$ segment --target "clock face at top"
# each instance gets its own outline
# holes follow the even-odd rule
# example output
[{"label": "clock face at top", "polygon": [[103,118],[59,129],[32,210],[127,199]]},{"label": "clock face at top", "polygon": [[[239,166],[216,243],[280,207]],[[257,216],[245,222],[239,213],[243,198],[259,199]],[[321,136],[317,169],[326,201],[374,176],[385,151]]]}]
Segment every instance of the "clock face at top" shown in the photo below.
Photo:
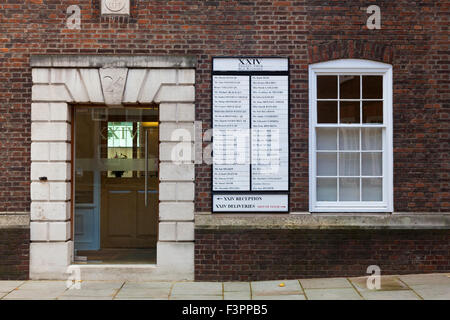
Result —
[{"label": "clock face at top", "polygon": [[125,7],[126,3],[127,0],[106,0],[105,2],[105,6],[110,10],[116,12],[121,10]]}]

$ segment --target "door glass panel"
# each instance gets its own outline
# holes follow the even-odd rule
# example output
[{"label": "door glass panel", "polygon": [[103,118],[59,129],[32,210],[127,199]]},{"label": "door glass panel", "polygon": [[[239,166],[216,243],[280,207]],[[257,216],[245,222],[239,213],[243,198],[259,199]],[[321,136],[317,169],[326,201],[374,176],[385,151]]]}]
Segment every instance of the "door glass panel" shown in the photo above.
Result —
[{"label": "door glass panel", "polygon": [[140,108],[93,108],[75,107],[75,157],[74,161],[75,173],[75,234],[76,262],[93,263],[156,263],[156,246],[158,227],[158,204],[159,132],[159,111],[157,105]]},{"label": "door glass panel", "polygon": [[94,136],[95,126],[91,124],[90,120],[91,116],[88,112],[78,114],[78,120],[75,124],[75,131],[79,133],[78,139],[83,140],[83,143],[75,144],[75,153],[79,159],[78,167],[76,165],[75,176],[75,183],[77,187],[75,190],[75,203],[82,204],[92,204],[94,201],[94,173],[90,167],[90,159],[95,159],[95,140],[90,138]]}]

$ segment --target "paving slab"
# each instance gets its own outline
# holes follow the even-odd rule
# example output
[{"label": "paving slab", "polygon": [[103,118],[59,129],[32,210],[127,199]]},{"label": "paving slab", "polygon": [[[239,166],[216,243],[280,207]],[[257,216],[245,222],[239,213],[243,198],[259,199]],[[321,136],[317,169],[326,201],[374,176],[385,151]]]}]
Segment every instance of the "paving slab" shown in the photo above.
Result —
[{"label": "paving slab", "polygon": [[203,295],[201,296],[210,295],[218,295],[222,296],[222,282],[176,282],[173,287],[171,295],[175,296],[182,295]]},{"label": "paving slab", "polygon": [[304,295],[300,294],[296,295],[279,295],[255,296],[254,295],[252,300],[304,300],[306,299]]},{"label": "paving slab", "polygon": [[76,296],[81,297],[111,297],[111,298],[117,293],[117,289],[86,289],[80,288],[82,289],[71,289],[64,292],[60,297],[67,297],[72,296],[72,297]]},{"label": "paving slab", "polygon": [[14,281],[9,280],[5,281],[0,281],[0,299],[8,293],[17,288],[25,282],[26,281]]},{"label": "paving slab", "polygon": [[126,282],[123,286],[121,290],[136,289],[158,289],[163,290],[167,289],[170,290],[174,283],[172,282]]},{"label": "paving slab", "polygon": [[362,300],[362,297],[352,288],[334,288],[332,289],[305,289],[306,298],[309,300]]},{"label": "paving slab", "polygon": [[397,278],[396,276],[380,276],[380,289],[369,289],[367,286],[367,281],[368,277],[364,277],[350,278],[349,279],[352,283],[357,289],[358,291],[362,292],[369,291],[373,291],[377,290],[382,291],[405,290],[407,290],[408,286]]},{"label": "paving slab", "polygon": [[224,292],[250,292],[250,283],[248,282],[224,282],[223,284],[224,288]]},{"label": "paving slab", "polygon": [[46,289],[48,290],[15,290],[10,293],[4,297],[3,296],[3,300],[17,300],[15,299],[22,300],[51,300],[55,299],[61,295],[62,295],[64,291],[60,290]]},{"label": "paving slab", "polygon": [[423,284],[413,285],[409,287],[416,292],[421,297],[426,300],[450,300],[450,285],[445,283],[443,284]]},{"label": "paving slab", "polygon": [[82,281],[79,285],[82,290],[117,290],[121,288],[124,284],[124,282],[122,281]]},{"label": "paving slab", "polygon": [[417,275],[402,275],[398,276],[399,279],[404,282],[409,286],[426,284],[430,285],[431,284],[449,284],[450,286],[450,278],[445,274],[419,274]]},{"label": "paving slab", "polygon": [[224,300],[249,300],[251,299],[250,292],[224,292]]},{"label": "paving slab", "polygon": [[164,298],[168,299],[170,292],[170,288],[166,288],[162,289],[158,288],[153,289],[149,288],[145,289],[138,289],[131,288],[127,289],[124,289],[120,290],[118,294],[115,296],[118,298],[136,298],[140,297],[159,298]]},{"label": "paving slab", "polygon": [[362,292],[361,291],[361,295],[367,300],[421,300],[413,291],[409,290],[398,290],[384,291],[370,290]]},{"label": "paving slab", "polygon": [[0,299],[11,300],[92,300],[208,300],[301,300],[305,299],[320,300],[356,299],[379,300],[402,300],[435,299],[450,300],[450,279],[449,274],[421,274],[411,275],[381,276],[381,288],[377,290],[371,290],[367,288],[367,277],[343,278],[330,278],[272,281],[242,282],[170,282],[160,281],[134,282],[112,281],[82,281],[78,290],[75,285],[68,289],[65,281],[0,281]]},{"label": "paving slab", "polygon": [[0,297],[2,293],[8,293],[23,284],[26,281],[13,281],[7,280],[9,281],[0,281]]},{"label": "paving slab", "polygon": [[352,287],[349,281],[345,278],[318,278],[316,279],[300,279],[300,282],[304,290],[305,289],[317,289],[328,288],[326,289],[333,288],[352,288]]},{"label": "paving slab", "polygon": [[160,297],[117,297],[117,296],[113,299],[116,300],[168,300],[168,297],[164,298]]},{"label": "paving slab", "polygon": [[216,295],[178,295],[174,296],[170,296],[169,300],[223,300],[223,298],[220,294],[220,296]]},{"label": "paving slab", "polygon": [[[298,281],[296,280],[287,280],[285,281],[265,281],[251,282],[252,295],[253,297],[258,296],[263,296],[284,295],[292,295],[303,294],[303,292]],[[280,284],[284,284],[284,286],[280,286]]]},{"label": "paving slab", "polygon": [[44,290],[49,290],[51,289],[56,290],[67,289],[67,286],[66,281],[46,281],[30,280],[32,281],[27,281],[22,285],[21,285],[19,289],[22,290],[35,290],[39,291]]},{"label": "paving slab", "polygon": [[61,296],[56,300],[111,300],[114,298],[111,296],[104,296],[106,297],[100,296]]}]

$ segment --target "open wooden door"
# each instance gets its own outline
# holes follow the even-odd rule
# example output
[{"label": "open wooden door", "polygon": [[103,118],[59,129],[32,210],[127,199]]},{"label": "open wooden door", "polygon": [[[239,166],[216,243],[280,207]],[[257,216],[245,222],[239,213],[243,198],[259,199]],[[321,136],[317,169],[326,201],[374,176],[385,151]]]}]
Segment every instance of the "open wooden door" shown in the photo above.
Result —
[{"label": "open wooden door", "polygon": [[[101,207],[101,248],[141,248],[156,247],[158,218],[158,162],[159,142],[158,127],[154,122],[134,121],[108,122],[108,139],[101,144],[107,148],[101,151],[105,156],[109,170],[102,172]],[[116,142],[122,140],[127,135],[129,140]]]}]

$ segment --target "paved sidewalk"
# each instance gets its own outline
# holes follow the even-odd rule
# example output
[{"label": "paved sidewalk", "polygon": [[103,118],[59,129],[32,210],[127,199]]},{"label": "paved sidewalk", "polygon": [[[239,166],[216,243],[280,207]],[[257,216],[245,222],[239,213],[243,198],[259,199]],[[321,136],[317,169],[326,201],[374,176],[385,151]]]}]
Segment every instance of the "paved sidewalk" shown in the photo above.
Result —
[{"label": "paved sidewalk", "polygon": [[65,281],[0,281],[0,299],[9,300],[25,299],[80,300],[88,299],[101,300],[143,300],[278,300],[336,300],[340,299],[365,300],[420,300],[437,299],[450,300],[450,274],[423,274],[419,275],[382,276],[380,290],[369,290],[366,285],[368,277],[352,278],[330,278],[275,281],[239,282],[135,282],[111,281],[82,281],[77,289],[76,283],[67,289]]}]

